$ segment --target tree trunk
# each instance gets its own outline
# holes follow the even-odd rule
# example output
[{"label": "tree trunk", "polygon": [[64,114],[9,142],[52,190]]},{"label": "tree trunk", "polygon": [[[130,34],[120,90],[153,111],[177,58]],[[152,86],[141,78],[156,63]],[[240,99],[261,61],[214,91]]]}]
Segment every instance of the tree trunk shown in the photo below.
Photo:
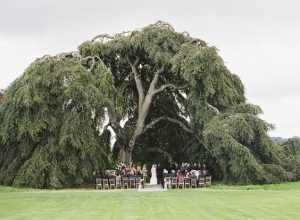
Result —
[{"label": "tree trunk", "polygon": [[127,164],[131,165],[132,163],[132,151],[130,150],[125,150],[125,164]]},{"label": "tree trunk", "polygon": [[122,163],[125,163],[126,154],[124,148],[121,148],[119,154],[119,158]]}]

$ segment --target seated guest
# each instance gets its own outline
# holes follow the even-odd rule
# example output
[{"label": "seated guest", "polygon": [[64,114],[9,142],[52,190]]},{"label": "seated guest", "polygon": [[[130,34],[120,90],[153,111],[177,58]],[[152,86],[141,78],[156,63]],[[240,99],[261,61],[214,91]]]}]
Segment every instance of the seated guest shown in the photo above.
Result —
[{"label": "seated guest", "polygon": [[184,179],[185,175],[185,172],[183,171],[179,171],[177,174],[177,179],[180,180],[180,179]]},{"label": "seated guest", "polygon": [[116,178],[115,171],[112,171],[112,172],[108,174],[108,178]]},{"label": "seated guest", "polygon": [[197,163],[194,162],[192,166],[191,167],[192,170],[198,170],[198,166]]},{"label": "seated guest", "polygon": [[104,179],[107,179],[108,178],[108,174],[106,170],[102,175],[103,180]]},{"label": "seated guest", "polygon": [[100,171],[96,171],[95,176],[95,178],[102,178],[101,172]]},{"label": "seated guest", "polygon": [[131,170],[131,174],[134,175],[135,175],[136,169],[134,165],[132,165]]},{"label": "seated guest", "polygon": [[190,179],[195,178],[197,179],[197,177],[194,171],[192,171],[189,176],[189,178],[192,178]]},{"label": "seated guest", "polygon": [[162,183],[162,188],[166,187],[164,186],[165,182],[165,178],[168,177],[170,177],[170,175],[166,169],[164,169],[163,172],[162,176],[162,180],[161,185]]},{"label": "seated guest", "polygon": [[201,172],[202,176],[204,176],[204,177],[208,175],[208,171],[205,164],[203,164]]},{"label": "seated guest", "polygon": [[171,170],[171,177],[177,177],[177,175],[175,171],[176,170]]},{"label": "seated guest", "polygon": [[186,167],[187,172],[191,172],[192,168],[192,167],[190,163],[187,163],[186,165],[187,169]]}]

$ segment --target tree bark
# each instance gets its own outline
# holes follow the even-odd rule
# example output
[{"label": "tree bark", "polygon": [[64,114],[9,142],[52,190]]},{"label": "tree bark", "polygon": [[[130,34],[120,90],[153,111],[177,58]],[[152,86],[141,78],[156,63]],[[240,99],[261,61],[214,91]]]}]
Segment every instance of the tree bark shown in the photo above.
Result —
[{"label": "tree bark", "polygon": [[132,151],[128,149],[126,150],[125,151],[125,164],[129,164],[130,166],[132,163]]},{"label": "tree bark", "polygon": [[[133,73],[139,97],[138,116],[136,124],[136,128],[132,137],[129,143],[128,149],[125,149],[125,162],[130,164],[132,159],[132,152],[134,148],[136,141],[145,131],[151,127],[150,125],[146,126],[145,121],[147,116],[153,99],[155,95],[161,92],[167,88],[179,88],[176,85],[169,83],[170,84],[165,84],[156,89],[156,86],[160,75],[164,70],[164,66],[156,71],[145,96],[145,93],[142,80],[138,69],[139,59],[140,58],[136,58],[133,62],[128,56],[126,58],[131,67],[132,73]],[[168,117],[164,117],[162,118],[158,118],[152,125],[163,119],[179,124],[182,128],[190,132],[190,128],[189,130],[184,123],[179,121],[175,119],[172,119]],[[180,88],[182,88],[187,87],[186,85]]]}]

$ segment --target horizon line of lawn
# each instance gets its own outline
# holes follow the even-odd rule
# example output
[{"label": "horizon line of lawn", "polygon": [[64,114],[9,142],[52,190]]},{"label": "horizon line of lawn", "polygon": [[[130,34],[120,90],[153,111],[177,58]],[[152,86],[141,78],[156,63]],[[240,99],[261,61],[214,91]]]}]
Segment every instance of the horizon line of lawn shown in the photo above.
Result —
[{"label": "horizon line of lawn", "polygon": [[[275,184],[249,185],[229,185],[221,183],[216,183],[211,186],[212,187],[204,188],[197,188],[196,190],[214,191],[234,191],[257,190],[300,190],[300,181],[296,182],[287,182]],[[95,190],[97,189],[91,187],[73,188],[51,189],[40,189],[21,187],[16,187],[0,185],[0,193],[17,192],[68,192],[66,191],[73,192],[84,192],[95,191],[100,192],[125,191],[129,190],[134,191],[137,189],[123,189]],[[176,189],[179,190],[189,190],[189,189]],[[195,190],[194,188],[190,189],[193,190]]]}]

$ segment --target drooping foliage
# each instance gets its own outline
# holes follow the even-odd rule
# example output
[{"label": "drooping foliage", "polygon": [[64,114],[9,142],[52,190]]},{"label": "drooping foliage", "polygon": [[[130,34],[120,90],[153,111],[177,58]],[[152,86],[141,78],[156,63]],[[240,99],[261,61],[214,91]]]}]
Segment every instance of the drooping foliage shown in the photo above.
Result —
[{"label": "drooping foliage", "polygon": [[4,98],[4,94],[0,89],[0,106],[2,103]]},{"label": "drooping foliage", "polygon": [[[37,61],[28,68],[23,76],[16,80],[7,91],[4,103],[0,110],[0,120],[4,122],[0,129],[0,144],[3,155],[0,159],[0,183],[41,187],[56,187],[78,185],[88,180],[93,169],[100,165],[104,166],[110,151],[115,159],[125,162],[159,162],[172,167],[182,162],[206,163],[215,178],[229,182],[242,183],[265,183],[299,179],[299,160],[297,147],[291,141],[284,145],[276,145],[270,138],[267,133],[272,126],[258,117],[263,112],[259,107],[246,102],[243,85],[238,76],[230,72],[219,55],[216,48],[197,38],[193,38],[186,33],[177,33],[171,25],[161,21],[142,29],[113,35],[103,34],[81,44],[78,56],[65,59],[45,59]],[[110,145],[113,135],[115,140],[111,150]]]},{"label": "drooping foliage", "polygon": [[224,179],[228,181],[247,183],[260,183],[267,182],[271,183],[295,179],[296,177],[291,171],[290,169],[284,169],[286,160],[285,153],[282,147],[275,144],[269,137],[267,133],[268,129],[272,126],[257,117],[257,114],[261,112],[259,107],[247,104],[241,104],[230,109],[226,112],[216,117],[206,124],[204,132],[204,136],[206,145],[213,157],[217,158],[224,175]]},{"label": "drooping foliage", "polygon": [[12,83],[6,92],[6,98],[0,109],[0,119],[1,123],[0,130],[0,184],[41,188],[56,188],[80,185],[91,180],[93,171],[100,166],[105,166],[107,156],[104,149],[100,143],[99,128],[104,118],[104,111],[105,99],[101,90],[99,78],[106,71],[89,72],[73,58],[53,59],[49,58],[36,61],[30,65],[23,75]]}]

